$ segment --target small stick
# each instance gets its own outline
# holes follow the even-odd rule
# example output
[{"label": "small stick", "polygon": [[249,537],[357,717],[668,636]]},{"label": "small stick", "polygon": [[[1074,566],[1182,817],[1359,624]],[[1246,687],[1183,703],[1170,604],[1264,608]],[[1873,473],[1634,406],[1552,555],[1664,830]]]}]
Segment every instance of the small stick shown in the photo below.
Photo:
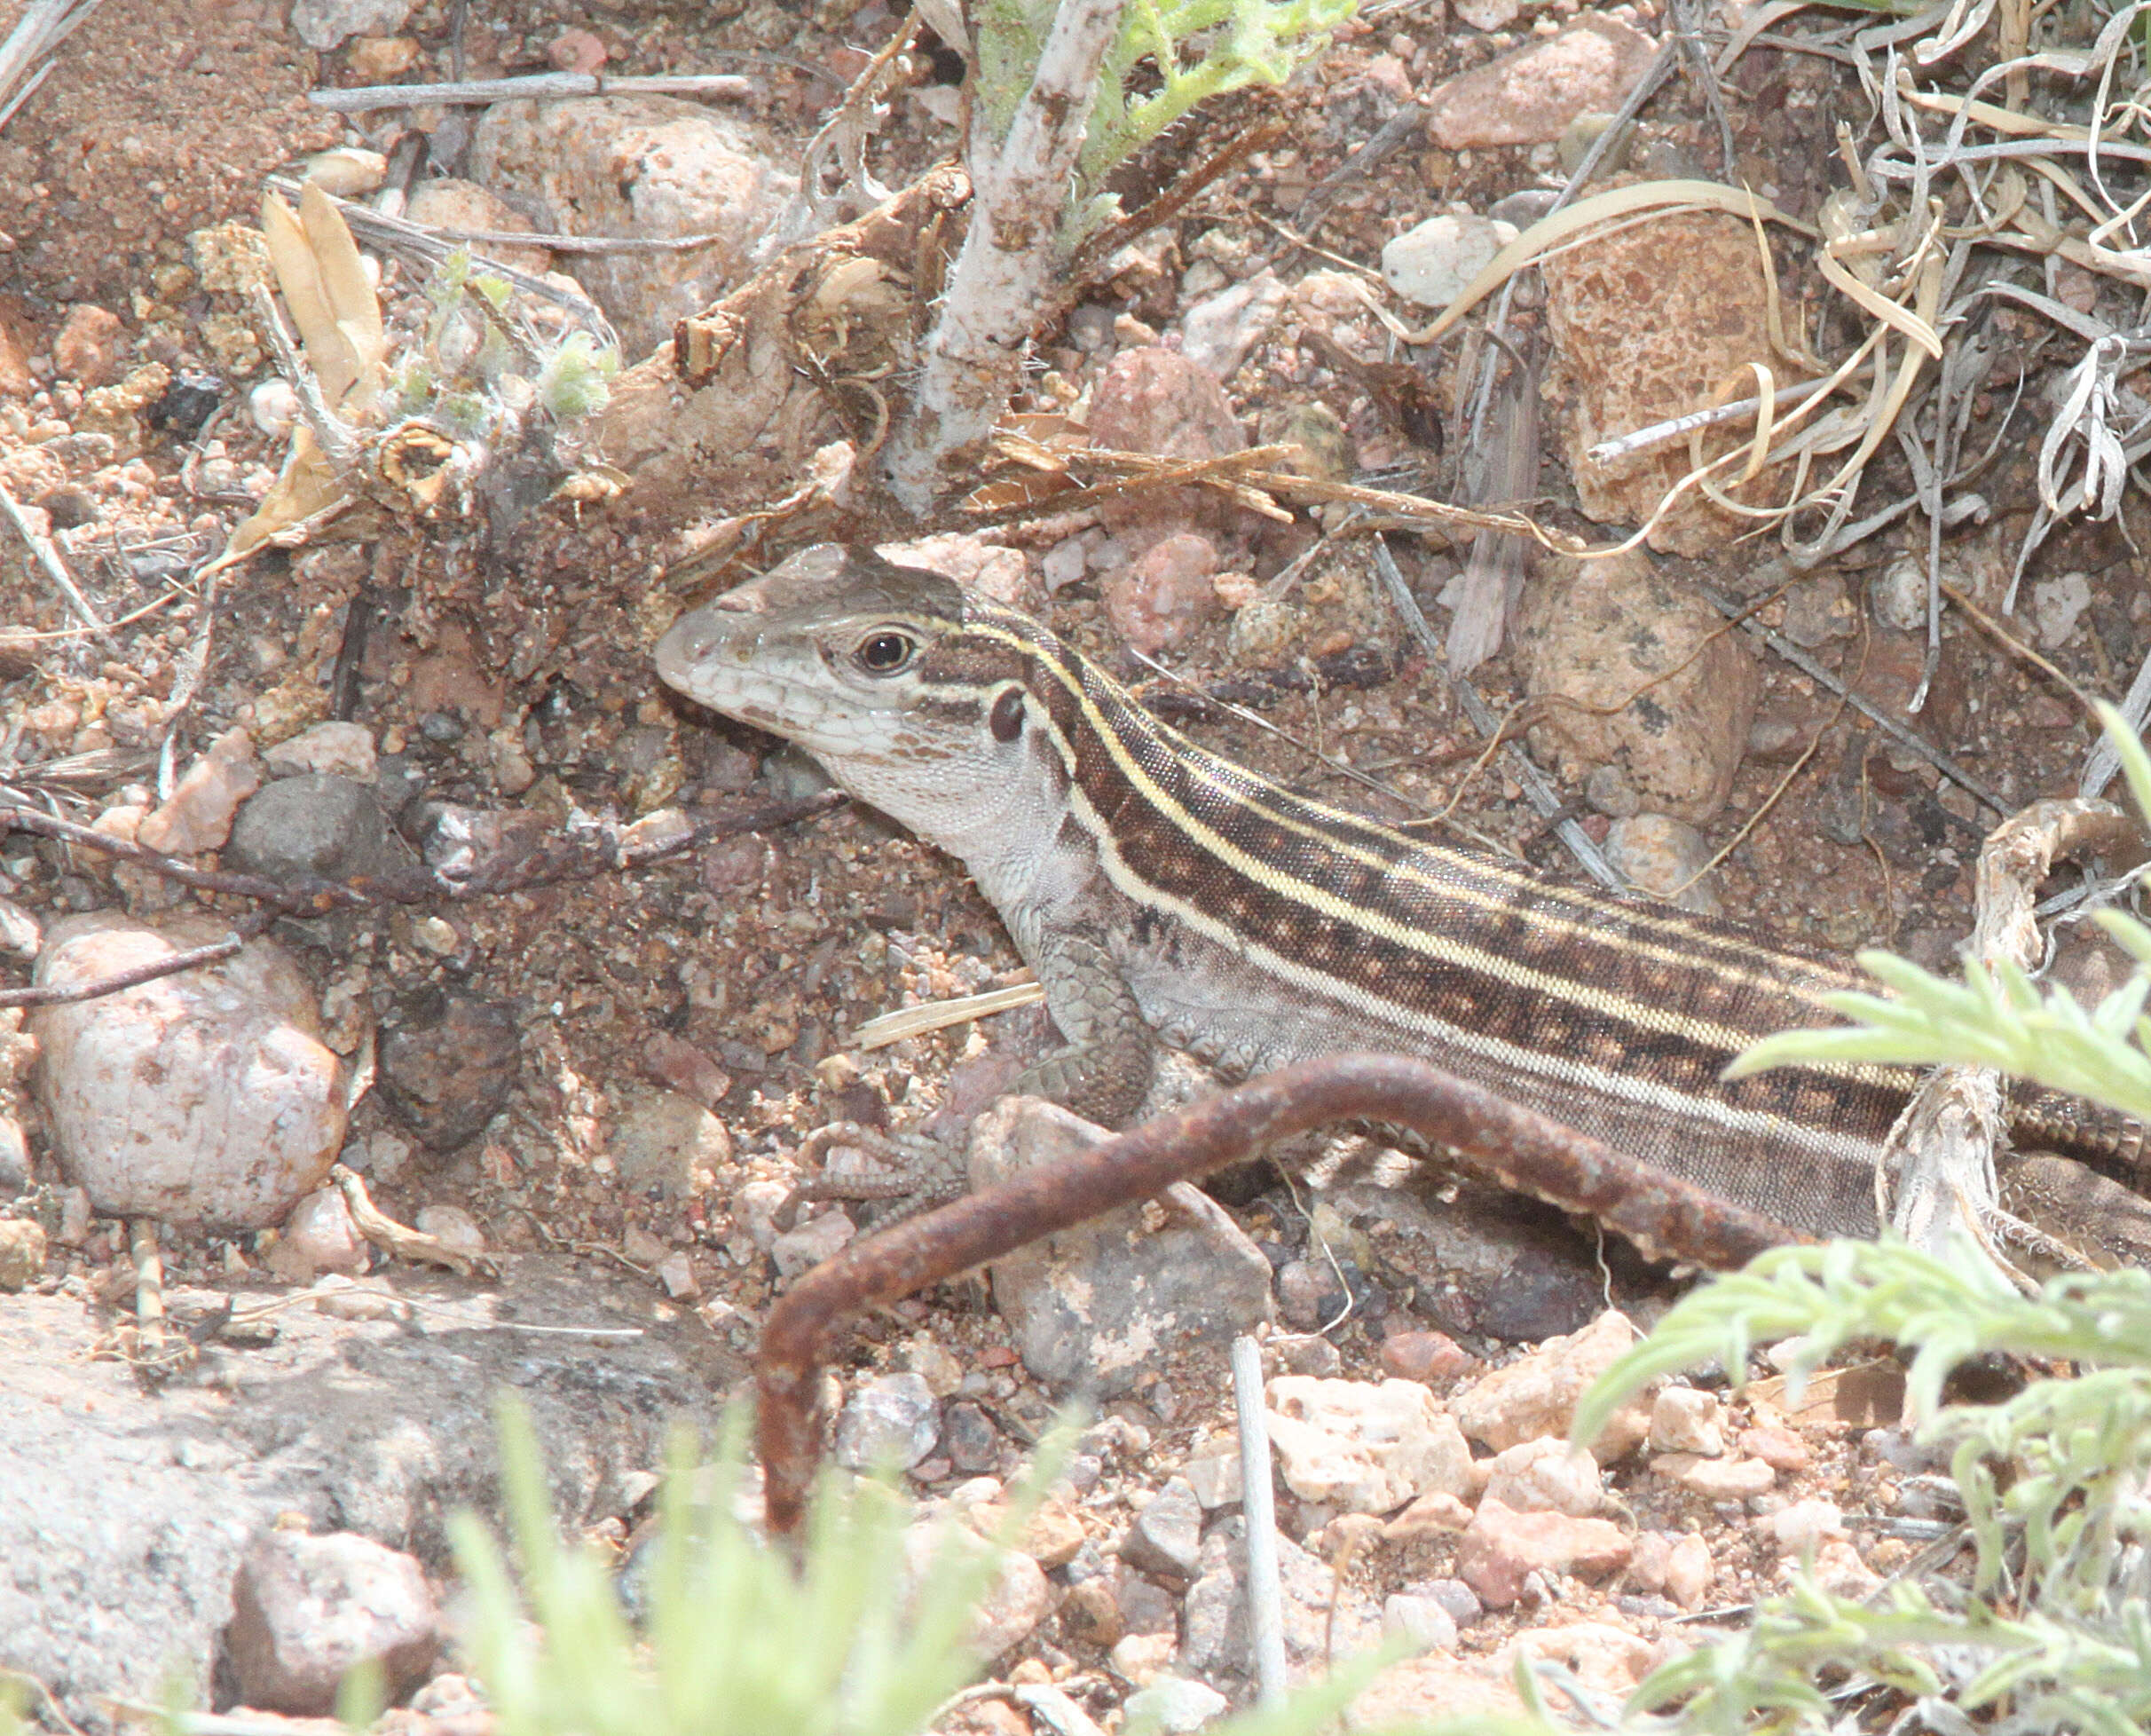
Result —
[{"label": "small stick", "polygon": [[55,546],[30,525],[24,512],[4,485],[0,485],[0,507],[39,562],[43,569],[91,632],[101,635],[109,629],[75,583]]},{"label": "small stick", "polygon": [[301,880],[287,882],[259,875],[204,870],[145,847],[24,806],[0,806],[0,833],[15,829],[73,843],[139,866],[193,889],[252,899],[269,907],[235,921],[232,933],[222,940],[83,983],[0,990],[0,1008],[80,1001],[149,982],[227,957],[280,917],[310,918],[338,910],[463,900],[646,866],[737,833],[785,827],[841,805],[848,797],[831,790],[796,801],[769,803],[643,841],[558,842],[520,853],[511,848],[477,864],[467,875],[453,880],[419,865],[343,881]]},{"label": "small stick", "polygon": [[1750,611],[1712,587],[1698,583],[1697,589],[1713,605],[1811,679],[1866,716],[1894,740],[1921,757],[1998,816],[2005,817],[2014,811],[1990,789],[1918,734],[1848,688],[1800,647],[1752,618]]},{"label": "small stick", "polygon": [[[1751,397],[1654,423],[1629,433],[1603,440],[1588,449],[1587,455],[1591,462],[1601,464],[1677,441],[1692,431],[1753,415],[1761,403],[1760,397]],[[1829,385],[1827,382],[1802,382],[1783,387],[1772,394],[1771,402],[1774,411],[1801,403]]]},{"label": "small stick", "polygon": [[429,1234],[403,1225],[381,1211],[371,1200],[362,1177],[339,1163],[330,1169],[330,1179],[343,1193],[355,1228],[363,1236],[398,1259],[442,1265],[466,1277],[498,1278],[500,1267],[489,1255],[468,1253]]},{"label": "small stick", "polygon": [[167,1319],[163,1293],[163,1275],[155,1221],[148,1219],[137,1219],[130,1225],[130,1252],[136,1271],[136,1307],[138,1353],[143,1362],[153,1367],[162,1362],[167,1353]]},{"label": "small stick", "polygon": [[798,1528],[822,1445],[815,1409],[820,1368],[855,1315],[999,1257],[1050,1232],[1154,1195],[1175,1180],[1194,1180],[1288,1135],[1344,1119],[1401,1126],[1457,1153],[1467,1167],[1511,1189],[1595,1218],[1656,1258],[1687,1259],[1714,1268],[1737,1266],[1765,1249],[1806,1239],[1797,1232],[1414,1058],[1349,1053],[1291,1065],[1125,1132],[1088,1151],[1036,1169],[856,1242],[807,1274],[768,1314],[757,1361],[758,1435],[771,1534],[786,1535]]},{"label": "small stick", "polygon": [[721,75],[607,77],[587,73],[559,72],[508,78],[447,82],[428,84],[377,85],[314,90],[307,94],[310,105],[337,113],[437,105],[480,106],[505,100],[618,95],[666,95],[685,98],[748,99],[761,89],[756,81],[736,75]]},{"label": "small stick", "polygon": [[1281,1578],[1276,1543],[1274,1505],[1258,1345],[1251,1335],[1235,1335],[1230,1351],[1241,1462],[1250,1643],[1257,1666],[1259,1703],[1271,1708],[1281,1704],[1288,1686],[1281,1611]]}]

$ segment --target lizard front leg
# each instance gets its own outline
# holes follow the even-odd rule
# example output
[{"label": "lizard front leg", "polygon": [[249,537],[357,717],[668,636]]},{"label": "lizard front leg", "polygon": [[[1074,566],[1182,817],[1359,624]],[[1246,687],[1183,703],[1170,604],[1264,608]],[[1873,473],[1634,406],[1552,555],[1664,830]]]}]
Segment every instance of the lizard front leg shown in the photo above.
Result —
[{"label": "lizard front leg", "polygon": [[[1155,1063],[1155,1039],[1118,967],[1103,946],[1089,937],[1060,932],[1030,948],[1030,961],[1064,1045],[1022,1069],[1010,1086],[1011,1094],[1043,1096],[1089,1121],[1116,1129],[1133,1117],[1148,1094]],[[944,1141],[907,1132],[885,1133],[847,1122],[826,1125],[811,1137],[802,1155],[812,1164],[823,1149],[843,1145],[864,1152],[879,1166],[872,1174],[831,1172],[801,1188],[800,1197],[894,1202],[879,1216],[884,1225],[939,1204],[965,1192],[967,1167],[962,1138]]]},{"label": "lizard front leg", "polygon": [[1118,965],[1098,942],[1080,935],[1061,934],[1040,941],[1030,961],[1066,1046],[1039,1059],[1020,1072],[1012,1088],[1015,1093],[1043,1096],[1101,1126],[1118,1129],[1139,1109],[1149,1091],[1155,1066],[1156,1042]]}]

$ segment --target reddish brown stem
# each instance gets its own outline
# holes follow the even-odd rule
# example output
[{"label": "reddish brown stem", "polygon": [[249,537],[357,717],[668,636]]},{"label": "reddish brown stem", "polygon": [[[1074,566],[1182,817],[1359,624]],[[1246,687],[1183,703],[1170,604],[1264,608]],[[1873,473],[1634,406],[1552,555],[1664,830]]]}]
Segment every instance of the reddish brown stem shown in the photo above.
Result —
[{"label": "reddish brown stem", "polygon": [[1295,1064],[1133,1129],[1078,1156],[1036,1169],[855,1243],[808,1274],[769,1313],[757,1360],[758,1434],[771,1532],[784,1534],[798,1527],[820,1450],[816,1373],[853,1316],[1004,1254],[1038,1237],[1245,1157],[1274,1140],[1336,1121],[1361,1120],[1402,1127],[1457,1152],[1465,1166],[1508,1187],[1592,1217],[1654,1256],[1722,1268],[1740,1266],[1763,1249],[1804,1239],[1786,1227],[1736,1205],[1424,1062],[1399,1056],[1353,1053]]}]

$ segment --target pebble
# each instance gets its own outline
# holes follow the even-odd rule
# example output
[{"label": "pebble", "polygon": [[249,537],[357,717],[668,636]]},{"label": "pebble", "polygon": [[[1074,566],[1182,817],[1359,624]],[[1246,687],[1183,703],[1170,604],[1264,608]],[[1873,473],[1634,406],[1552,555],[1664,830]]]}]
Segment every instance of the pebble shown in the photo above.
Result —
[{"label": "pebble", "polygon": [[1120,1545],[1121,1558],[1135,1568],[1185,1579],[1195,1571],[1201,1543],[1203,1506],[1186,1478],[1175,1476],[1145,1503]]},{"label": "pebble", "polygon": [[[1548,1339],[1517,1361],[1483,1377],[1451,1399],[1449,1407],[1465,1434],[1498,1452],[1543,1435],[1566,1438],[1581,1394],[1635,1341],[1635,1328],[1619,1311],[1607,1311],[1577,1333]],[[1601,1464],[1611,1463],[1639,1444],[1647,1435],[1651,1399],[1648,1393],[1619,1409],[1591,1448]]]},{"label": "pebble", "polygon": [[445,1203],[427,1205],[415,1213],[414,1227],[453,1250],[474,1257],[486,1254],[488,1244],[483,1227],[469,1211],[456,1204]]},{"label": "pebble", "polygon": [[1149,654],[1185,645],[1206,622],[1217,618],[1221,609],[1211,580],[1218,567],[1217,551],[1207,538],[1192,533],[1180,533],[1164,537],[1125,567],[1106,578],[1100,596],[1115,630],[1132,649]]},{"label": "pebble", "polygon": [[733,1077],[701,1049],[669,1032],[655,1030],[645,1039],[642,1061],[646,1070],[660,1083],[705,1109],[714,1110],[733,1088]]},{"label": "pebble", "polygon": [[1528,735],[1533,754],[1556,767],[1564,781],[1580,783],[1599,765],[1618,764],[1646,808],[1696,825],[1708,820],[1722,808],[1731,789],[1760,689],[1760,672],[1743,635],[1726,634],[1717,612],[1638,551],[1597,561],[1549,561],[1526,599],[1524,625],[1527,690],[1533,698],[1560,696],[1574,704],[1556,704]]},{"label": "pebble", "polygon": [[1239,1442],[1236,1432],[1208,1442],[1191,1454],[1180,1467],[1180,1473],[1194,1490],[1201,1505],[1208,1511],[1241,1502],[1243,1487]]},{"label": "pebble", "polygon": [[373,1660],[381,1669],[385,1699],[393,1704],[425,1679],[440,1650],[439,1614],[418,1560],[353,1533],[314,1536],[295,1530],[272,1530],[249,1547],[232,1587],[233,1614],[225,1634],[225,1652],[245,1706],[300,1716],[326,1716],[333,1711],[344,1674],[361,1661]]},{"label": "pebble", "polygon": [[1485,1605],[1500,1609],[1514,1604],[1523,1594],[1525,1577],[1534,1572],[1567,1574],[1589,1581],[1602,1578],[1627,1565],[1633,1547],[1629,1535],[1612,1521],[1548,1511],[1517,1512],[1497,1500],[1484,1499],[1457,1543],[1456,1572]]},{"label": "pebble", "polygon": [[768,1251],[782,1280],[791,1281],[839,1253],[858,1233],[852,1217],[840,1207],[820,1213],[786,1231],[772,1235]]},{"label": "pebble", "polygon": [[377,776],[376,749],[371,731],[356,722],[328,721],[313,725],[296,735],[263,750],[262,760],[272,777],[282,778],[303,774],[331,774],[364,784],[374,784]]},{"label": "pebble", "polygon": [[449,1151],[476,1137],[507,1102],[516,1081],[521,1045],[513,1013],[507,1006],[461,992],[428,991],[414,998],[383,1029],[378,1048],[379,1083],[383,1101],[430,1150]]},{"label": "pebble", "polygon": [[1714,1563],[1709,1546],[1700,1534],[1682,1534],[1670,1549],[1662,1581],[1666,1595],[1690,1612],[1702,1606],[1714,1578]]},{"label": "pebble", "polygon": [[1707,1457],[1718,1457],[1725,1452],[1722,1403],[1715,1393],[1691,1387],[1668,1385],[1659,1392],[1652,1403],[1648,1446],[1655,1452],[1690,1453]]},{"label": "pebble", "polygon": [[1171,1736],[1186,1736],[1216,1721],[1230,1708],[1226,1697],[1202,1683],[1171,1675],[1162,1675],[1125,1700],[1122,1710],[1128,1728],[1159,1730]]},{"label": "pebble", "polygon": [[701,1286],[689,1255],[685,1250],[676,1250],[667,1253],[657,1265],[657,1274],[668,1297],[675,1300],[691,1301],[702,1296]]},{"label": "pebble", "polygon": [[1385,1373],[1402,1378],[1429,1383],[1451,1378],[1474,1367],[1477,1360],[1445,1333],[1432,1330],[1408,1330],[1388,1334],[1380,1348],[1380,1362]]},{"label": "pebble", "polygon": [[1615,111],[1656,57],[1656,44],[1646,34],[1612,19],[1588,13],[1550,37],[1537,41],[1438,84],[1426,98],[1430,128],[1436,143],[1446,150],[1556,142],[1573,118],[1588,111]]},{"label": "pebble", "polygon": [[280,438],[289,432],[300,413],[301,406],[295,389],[279,375],[259,382],[248,393],[248,414],[259,430],[273,438]]},{"label": "pebble", "polygon": [[873,1377],[861,1383],[850,1395],[838,1420],[834,1449],[839,1462],[853,1471],[910,1470],[932,1453],[939,1437],[938,1406],[925,1379],[914,1374],[900,1373]]},{"label": "pebble", "polygon": [[[1152,344],[1121,351],[1100,372],[1093,389],[1090,422],[1092,438],[1098,446],[1170,458],[1203,459],[1244,450],[1248,440],[1215,374],[1182,354]],[[1229,526],[1241,513],[1211,491],[1190,487],[1109,496],[1100,506],[1100,517],[1114,532],[1139,525],[1156,527],[1157,535],[1174,529]]]},{"label": "pebble", "polygon": [[334,50],[352,36],[393,36],[400,31],[414,8],[416,0],[295,0],[290,11],[290,28],[307,47],[322,51]]},{"label": "pebble", "polygon": [[494,104],[474,126],[469,153],[470,178],[502,194],[532,204],[540,229],[563,233],[670,238],[691,233],[715,237],[712,244],[689,250],[573,256],[569,269],[619,326],[627,353],[638,358],[669,342],[675,322],[700,312],[747,268],[747,249],[793,191],[795,181],[750,125],[697,103],[656,95]]},{"label": "pebble", "polygon": [[[1753,376],[1749,363],[1772,364],[1772,304],[1750,224],[1724,212],[1659,212],[1644,223],[1602,229],[1541,262],[1547,294],[1546,327],[1552,347],[1548,384],[1563,395],[1552,430],[1586,515],[1599,523],[1639,524],[1652,518],[1667,492],[1691,467],[1688,443],[1603,460],[1590,455],[1595,443],[1692,411],[1725,379]],[[1714,556],[1752,531],[1754,521],[1728,512],[1692,488],[1652,524],[1647,541],[1652,549],[1676,555]],[[1732,426],[1703,436],[1706,456],[1729,449],[1748,433]],[[1730,476],[1722,483],[1735,499],[1762,499],[1764,478],[1745,487]]]},{"label": "pebble", "polygon": [[1230,285],[1186,304],[1181,318],[1182,353],[1221,381],[1232,379],[1257,344],[1265,338],[1289,302],[1291,291],[1267,268],[1241,282]]},{"label": "pebble", "polygon": [[[1869,596],[1876,618],[1884,625],[1902,633],[1924,632],[1927,613],[1927,574],[1926,559],[1911,555],[1901,555],[1881,564],[1870,582]],[[1788,605],[1788,623],[1792,615]]]},{"label": "pebble", "polygon": [[1778,1425],[1759,1425],[1742,1430],[1737,1441],[1739,1451],[1745,1456],[1759,1458],[1780,1472],[1796,1472],[1807,1468],[1812,1456],[1805,1441],[1793,1431]]},{"label": "pebble", "polygon": [[[1272,1320],[1269,1263],[1227,1212],[1195,1188],[1175,1185],[1151,1204],[1126,1207],[1052,1233],[992,1263],[994,1298],[1021,1360],[1035,1377],[1055,1387],[1078,1385],[1100,1400],[1137,1391],[1162,1353],[1201,1343],[1219,1345]],[[969,1140],[969,1180],[975,1189],[1039,1164],[1059,1164],[1108,1138],[1101,1129],[1037,1099],[1007,1098],[989,1107],[973,1124]]]},{"label": "pebble", "polygon": [[667,1199],[685,1198],[708,1187],[718,1171],[731,1161],[734,1147],[726,1124],[700,1103],[674,1092],[633,1085],[622,1090],[623,1101],[607,1146],[625,1185],[640,1192],[653,1189]]},{"label": "pebble", "polygon": [[393,842],[373,785],[337,774],[308,772],[273,780],[245,801],[230,827],[229,864],[280,880],[341,880],[390,872],[406,859],[399,843]]},{"label": "pebble", "polygon": [[1571,1446],[1566,1440],[1548,1437],[1521,1442],[1497,1454],[1486,1465],[1483,1497],[1498,1500],[1514,1511],[1550,1511],[1587,1518],[1599,1511],[1606,1501],[1597,1464],[1588,1449]]},{"label": "pebble", "polygon": [[1714,916],[1723,914],[1714,872],[1706,872],[1714,852],[1709,840],[1693,826],[1664,814],[1638,813],[1613,820],[1603,844],[1608,861],[1639,891],[1683,909]]},{"label": "pebble", "polygon": [[245,730],[233,730],[218,738],[180,777],[169,799],[142,820],[134,836],[144,847],[181,858],[223,847],[231,835],[235,811],[261,786],[260,774],[253,762],[252,742]]},{"label": "pebble", "polygon": [[[42,1046],[36,1089],[61,1170],[102,1214],[251,1228],[274,1223],[323,1180],[343,1141],[346,1118],[339,1059],[319,1041],[317,1004],[304,976],[280,946],[264,937],[216,963],[83,1003],[35,1008],[28,1023]],[[224,937],[229,925],[201,918],[175,918],[154,928],[109,911],[53,923],[34,975],[38,985],[82,982]]]},{"label": "pebble", "polygon": [[2040,646],[2050,652],[2062,649],[2076,635],[2079,623],[2093,597],[2089,575],[2077,570],[2035,584],[2031,590],[2031,614]]},{"label": "pebble", "polygon": [[95,304],[81,303],[69,307],[51,343],[52,364],[59,375],[87,388],[106,385],[119,378],[124,344],[124,326],[119,316]]},{"label": "pebble", "polygon": [[1397,1592],[1384,1599],[1383,1613],[1383,1631],[1387,1636],[1406,1635],[1419,1653],[1454,1650],[1458,1641],[1458,1626],[1454,1617],[1441,1603],[1431,1598]]},{"label": "pebble", "polygon": [[358,146],[343,146],[314,154],[304,161],[303,178],[321,187],[324,192],[343,198],[355,198],[369,193],[381,186],[386,178],[387,159],[379,152]]},{"label": "pebble", "polygon": [[1835,1503],[1823,1498],[1809,1496],[1757,1520],[1757,1527],[1772,1540],[1780,1553],[1799,1555],[1816,1549],[1826,1539],[1846,1535],[1843,1511]]},{"label": "pebble", "polygon": [[998,602],[1019,607],[1028,603],[1031,588],[1028,563],[1020,550],[986,541],[979,533],[944,533],[904,541],[878,544],[875,551],[894,564],[935,572]]},{"label": "pebble", "polygon": [[1268,1428],[1285,1483],[1301,1499],[1349,1512],[1386,1514],[1417,1496],[1436,1493],[1463,1495],[1472,1481],[1469,1450],[1455,1421],[1421,1384],[1395,1378],[1371,1383],[1292,1375],[1277,1377],[1267,1384]]},{"label": "pebble", "polygon": [[43,1227],[35,1221],[20,1219],[0,1219],[0,1292],[19,1292],[42,1275],[46,1255],[47,1240]]},{"label": "pebble", "polygon": [[296,1283],[309,1283],[323,1274],[357,1274],[366,1269],[369,1249],[352,1222],[344,1196],[339,1188],[329,1185],[307,1195],[294,1206],[267,1262],[272,1274]]},{"label": "pebble", "polygon": [[942,1420],[942,1446],[955,1470],[965,1474],[979,1474],[995,1471],[1000,1460],[1001,1439],[989,1415],[979,1406],[968,1401],[958,1401],[947,1406]]},{"label": "pebble", "polygon": [[363,83],[384,83],[400,79],[423,59],[423,44],[409,36],[361,35],[350,38],[344,54],[345,64],[355,81]]},{"label": "pebble", "polygon": [[1518,233],[1515,225],[1476,215],[1441,214],[1426,219],[1386,242],[1382,252],[1382,272],[1391,291],[1423,307],[1441,309],[1454,300]]},{"label": "pebble", "polygon": [[[1057,1494],[1049,1495],[1040,1503],[1024,1533],[1020,1546],[1044,1569],[1049,1572],[1068,1567],[1072,1584],[1080,1577],[1072,1567],[1090,1543],[1081,1519],[1068,1502]],[[956,1413],[977,1409],[966,1403],[949,1406],[944,1416],[943,1445],[949,1445]]]},{"label": "pebble", "polygon": [[936,1400],[949,1400],[961,1389],[965,1370],[960,1360],[942,1345],[930,1332],[919,1331],[905,1341],[898,1352],[899,1367],[925,1379]]},{"label": "pebble", "polygon": [[1702,1457],[1692,1453],[1675,1452],[1659,1455],[1651,1463],[1654,1473],[1713,1502],[1740,1501],[1766,1492],[1775,1486],[1777,1473],[1769,1465],[1758,1459]]},{"label": "pebble", "polygon": [[546,54],[548,63],[562,71],[588,74],[596,72],[609,59],[609,51],[601,38],[586,28],[573,27],[563,30],[547,45]]},{"label": "pebble", "polygon": [[1163,1670],[1173,1662],[1179,1647],[1171,1633],[1126,1635],[1110,1648],[1107,1661],[1114,1673],[1138,1688],[1159,1677]]},{"label": "pebble", "polygon": [[[972,1647],[988,1660],[997,1658],[1027,1637],[1051,1609],[1055,1590],[1036,1561],[1020,1550],[991,1548],[995,1568],[973,1613],[966,1638]],[[991,1547],[957,1527],[945,1527],[931,1518],[923,1518],[908,1530],[903,1540],[907,1569],[916,1578],[933,1571],[943,1549],[971,1551]]]},{"label": "pebble", "polygon": [[[454,231],[490,231],[513,233],[530,233],[534,228],[530,219],[492,190],[465,178],[445,177],[422,182],[412,193],[406,212],[412,221]],[[476,253],[514,269],[541,276],[554,268],[554,256],[548,248],[488,242],[470,243]]]}]

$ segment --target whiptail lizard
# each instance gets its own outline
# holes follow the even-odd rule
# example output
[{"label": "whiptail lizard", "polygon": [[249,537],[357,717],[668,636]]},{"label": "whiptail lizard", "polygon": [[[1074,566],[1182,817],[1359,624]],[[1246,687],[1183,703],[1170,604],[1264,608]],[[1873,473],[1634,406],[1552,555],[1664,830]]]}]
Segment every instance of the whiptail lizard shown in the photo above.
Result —
[{"label": "whiptail lizard", "polygon": [[[1355,1048],[1421,1056],[1791,1227],[1819,1235],[1874,1235],[1877,1164],[1918,1077],[1911,1069],[1864,1065],[1791,1067],[1728,1083],[1725,1064],[1766,1033],[1838,1022],[1817,997],[1866,983],[1844,967],[1734,923],[1568,884],[1525,864],[1438,845],[1302,797],[1204,750],[1149,715],[1111,678],[1044,627],[933,573],[896,567],[869,553],[822,544],[682,618],[656,651],[661,678],[713,709],[800,744],[844,789],[962,860],[1033,970],[1068,1046],[1028,1069],[1019,1086],[1115,1126],[1143,1102],[1159,1038],[1234,1077]],[[2055,1234],[2100,1263],[2151,1260],[2151,1203],[2093,1170],[2048,1159],[2020,1190]],[[2054,1094],[2019,1086],[2006,1106],[2016,1144],[2057,1148],[2126,1178],[2142,1159],[2142,1127]]]}]

